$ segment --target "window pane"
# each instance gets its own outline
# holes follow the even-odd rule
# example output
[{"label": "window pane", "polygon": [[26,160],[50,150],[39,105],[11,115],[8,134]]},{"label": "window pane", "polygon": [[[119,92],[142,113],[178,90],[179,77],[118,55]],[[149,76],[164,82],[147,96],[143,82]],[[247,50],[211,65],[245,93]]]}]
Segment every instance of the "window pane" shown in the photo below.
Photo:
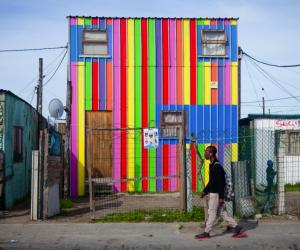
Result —
[{"label": "window pane", "polygon": [[288,146],[290,155],[291,154],[300,154],[300,133],[296,132],[292,132],[290,133],[289,134],[289,144]]},{"label": "window pane", "polygon": [[204,31],[203,33],[204,37],[204,41],[224,41],[225,39],[225,32],[223,31]]},{"label": "window pane", "polygon": [[83,54],[86,55],[107,55],[108,53],[108,48],[107,50],[108,45],[107,44],[97,43],[84,43],[83,46]]},{"label": "window pane", "polygon": [[203,44],[203,55],[208,56],[225,56],[225,44]]},{"label": "window pane", "polygon": [[107,39],[106,31],[94,31],[84,30],[83,36],[83,40],[88,41],[100,41],[104,42],[108,40]]}]

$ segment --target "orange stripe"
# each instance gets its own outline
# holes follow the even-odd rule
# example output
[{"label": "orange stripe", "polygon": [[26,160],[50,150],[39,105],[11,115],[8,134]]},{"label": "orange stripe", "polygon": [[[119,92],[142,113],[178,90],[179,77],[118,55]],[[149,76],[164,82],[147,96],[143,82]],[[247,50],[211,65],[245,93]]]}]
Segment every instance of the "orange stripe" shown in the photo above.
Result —
[{"label": "orange stripe", "polygon": [[217,25],[217,20],[216,19],[212,19],[210,23],[210,25]]},{"label": "orange stripe", "polygon": [[211,104],[217,104],[217,97],[218,99],[217,94],[217,90],[218,89],[214,88],[212,89],[211,90]]}]

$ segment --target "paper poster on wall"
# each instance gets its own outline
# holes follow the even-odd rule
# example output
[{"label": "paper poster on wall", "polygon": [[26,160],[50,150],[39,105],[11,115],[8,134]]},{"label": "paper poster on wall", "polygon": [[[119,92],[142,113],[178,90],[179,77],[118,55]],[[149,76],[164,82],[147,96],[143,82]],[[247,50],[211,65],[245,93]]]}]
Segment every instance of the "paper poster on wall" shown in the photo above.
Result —
[{"label": "paper poster on wall", "polygon": [[144,148],[158,148],[159,142],[158,129],[156,128],[151,128],[149,129],[145,129],[143,130],[144,136]]}]

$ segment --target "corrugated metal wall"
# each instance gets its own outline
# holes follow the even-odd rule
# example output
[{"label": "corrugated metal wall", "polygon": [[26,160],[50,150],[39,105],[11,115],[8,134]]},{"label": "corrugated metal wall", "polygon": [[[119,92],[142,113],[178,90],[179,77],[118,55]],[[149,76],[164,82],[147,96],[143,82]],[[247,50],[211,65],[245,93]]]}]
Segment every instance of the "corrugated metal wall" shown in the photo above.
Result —
[{"label": "corrugated metal wall", "polygon": [[[160,110],[186,110],[188,118],[188,138],[192,132],[197,136],[200,150],[211,143],[218,145],[219,158],[223,163],[225,148],[230,148],[232,161],[237,161],[238,104],[237,59],[237,19],[134,18],[107,18],[69,17],[70,38],[70,75],[72,83],[71,132],[71,196],[84,195],[85,139],[85,110],[113,110],[113,128],[138,127],[160,127]],[[113,171],[115,179],[137,177],[152,177],[176,174],[176,160],[177,148],[173,140],[163,140],[159,148],[147,150],[142,147],[141,138],[127,139],[121,135],[114,136],[113,149]],[[105,58],[81,57],[82,43],[81,43],[83,28],[108,29],[109,56]],[[226,57],[222,58],[201,57],[201,32],[203,30],[225,30],[227,35],[226,52]],[[166,191],[176,191],[175,179],[166,181],[156,180],[138,182],[127,189],[126,185],[116,184],[117,189],[121,191],[130,190],[155,192]],[[196,180],[196,165],[193,159],[192,174],[192,185],[194,192],[200,188]],[[129,155],[134,155],[134,161],[119,160],[124,159]],[[208,173],[208,162],[205,162],[205,172]],[[212,87],[212,82],[217,82],[216,86]],[[195,159],[195,151],[192,158]],[[126,146],[121,148],[121,144]]]}]

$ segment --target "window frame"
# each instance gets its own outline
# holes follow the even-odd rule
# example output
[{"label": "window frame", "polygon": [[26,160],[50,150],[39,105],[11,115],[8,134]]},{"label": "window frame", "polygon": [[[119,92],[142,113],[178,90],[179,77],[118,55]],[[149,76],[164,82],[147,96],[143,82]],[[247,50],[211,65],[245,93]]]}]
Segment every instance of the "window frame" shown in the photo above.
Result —
[{"label": "window frame", "polygon": [[[286,149],[286,155],[293,156],[300,156],[300,131],[297,130],[293,131],[294,130],[290,131],[287,133],[288,137],[288,143]],[[293,134],[298,134],[299,142],[298,141],[299,145],[298,149],[299,151],[297,152],[291,152],[291,148],[290,146],[292,142],[291,141],[291,135]],[[295,141],[294,143],[296,143]]]},{"label": "window frame", "polygon": [[[80,57],[86,57],[103,58],[107,58],[111,56],[109,55],[108,50],[108,31],[106,28],[105,30],[97,29],[84,28],[82,31],[81,38],[82,38],[81,40],[82,42],[81,53]],[[103,44],[106,45],[107,49],[107,53],[105,54],[99,54],[95,55],[91,54],[84,54],[84,44],[95,44],[95,43],[99,44]],[[88,40],[84,39],[84,35],[86,31],[94,33],[99,32],[105,32],[106,37],[106,41],[94,40]]]},{"label": "window frame", "polygon": [[[12,149],[13,163],[15,164],[22,163],[23,161],[24,155],[24,148],[23,141],[24,143],[23,132],[23,127],[21,126],[13,126],[13,151]],[[15,142],[16,138],[16,128],[19,131],[21,131],[21,142],[18,143],[21,145],[21,153],[18,154],[18,156],[16,156],[16,150],[15,152],[16,146]]]},{"label": "window frame", "polygon": [[[201,30],[201,55],[198,57],[209,57],[224,58],[228,58],[227,53],[226,45],[227,41],[227,37],[226,30],[215,30],[203,29],[205,30]],[[224,54],[222,55],[205,55],[204,52],[204,45],[206,44],[220,44],[224,45]],[[204,33],[215,33],[218,32],[223,32],[224,34],[224,40],[205,40],[204,37],[205,37]]]}]

